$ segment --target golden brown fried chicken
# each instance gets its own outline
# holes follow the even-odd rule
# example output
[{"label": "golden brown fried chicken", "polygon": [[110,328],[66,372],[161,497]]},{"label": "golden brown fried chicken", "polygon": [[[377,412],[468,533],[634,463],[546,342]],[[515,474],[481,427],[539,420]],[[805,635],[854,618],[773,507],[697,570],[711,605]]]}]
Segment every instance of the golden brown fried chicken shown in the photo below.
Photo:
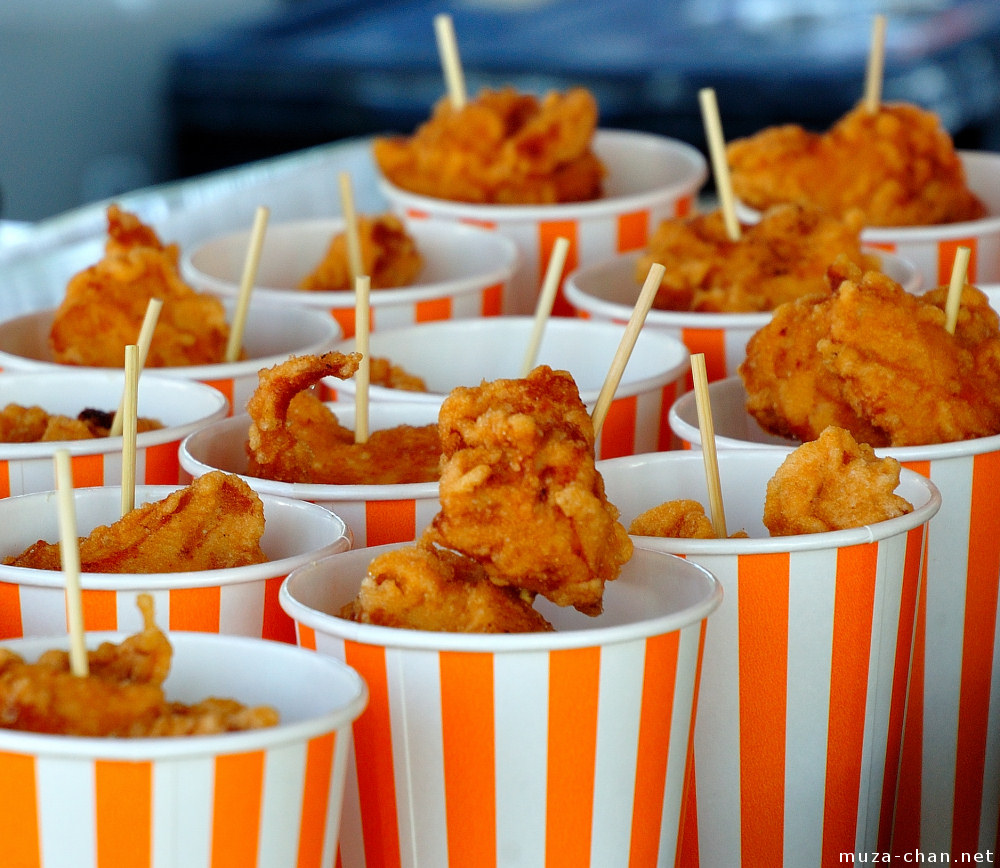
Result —
[{"label": "golden brown fried chicken", "polygon": [[872,114],[861,103],[825,133],[812,133],[792,124],[766,129],[749,138],[731,141],[726,150],[735,194],[748,205],[762,211],[778,203],[794,202],[811,205],[840,216],[852,209],[862,209],[866,226],[897,226],[938,224],[977,219],[987,214],[984,204],[967,188],[964,169],[951,140],[936,115],[907,103],[883,104]]},{"label": "golden brown fried chicken", "polygon": [[712,523],[700,502],[689,499],[679,499],[662,503],[643,512],[632,521],[628,529],[630,534],[646,536],[701,539],[712,539],[716,536]]},{"label": "golden brown fried chicken", "polygon": [[250,474],[280,481],[322,484],[390,484],[435,481],[439,472],[440,444],[436,425],[418,426],[403,425],[372,432],[365,443],[355,443],[353,433],[339,424],[334,414],[309,388],[325,377],[349,378],[356,371],[361,358],[358,353],[347,355],[333,352],[322,355],[299,356],[260,372],[258,387],[246,405],[251,418],[247,448]]},{"label": "golden brown fried chicken", "polygon": [[514,588],[499,586],[490,581],[481,565],[474,560],[457,553],[421,543],[382,553],[372,560],[356,598],[342,610],[341,616],[350,620],[383,626],[433,631],[503,633],[548,631],[553,628],[532,606],[534,596]]},{"label": "golden brown fried chicken", "polygon": [[681,311],[752,312],[773,310],[777,305],[801,296],[828,293],[827,268],[841,257],[864,269],[878,269],[878,258],[860,251],[861,211],[853,211],[841,220],[811,207],[784,204],[768,210],[757,224],[742,227],[739,241],[728,238],[721,211],[662,221],[636,264],[636,279],[641,284],[653,263],[660,263],[666,268],[654,301],[655,308]]},{"label": "golden brown fried chicken", "polygon": [[420,377],[410,373],[400,366],[392,363],[388,358],[371,357],[370,362],[369,384],[407,391],[426,392],[427,388],[424,380]]},{"label": "golden brown fried chicken", "polygon": [[108,239],[105,258],[70,279],[64,299],[55,312],[49,338],[54,360],[60,363],[104,367],[123,367],[125,346],[136,343],[150,299],[158,297],[163,303],[145,363],[149,367],[196,365],[223,362],[229,331],[222,302],[210,295],[199,293],[183,282],[178,269],[178,246],[161,244],[153,230],[113,204],[108,209]]},{"label": "golden brown fried chicken", "polygon": [[[84,410],[75,418],[50,414],[38,406],[24,407],[13,402],[0,409],[0,442],[13,443],[77,440],[108,437],[113,420],[113,414],[89,408]],[[156,420],[139,418],[137,422],[137,433],[162,428],[163,424]]]},{"label": "golden brown fried chicken", "polygon": [[829,297],[800,300],[778,308],[771,322],[752,337],[739,370],[748,394],[747,408],[763,428],[773,433],[805,441],[816,439],[825,427],[844,427],[859,441],[874,446],[907,446],[955,441],[1000,433],[1000,333],[996,316],[983,293],[968,285],[962,292],[962,309],[954,336],[945,329],[944,294],[938,290],[918,299],[880,273],[869,272],[856,280],[844,280]]},{"label": "golden brown fried chicken", "polygon": [[457,111],[446,98],[435,105],[432,116],[412,135],[375,139],[373,155],[381,173],[397,187],[436,198],[484,204],[541,204],[592,200],[600,197],[604,168],[590,147],[597,126],[598,112],[596,99],[582,87],[568,90],[564,95],[552,91],[541,99],[508,88],[483,91]]},{"label": "golden brown fried chicken", "polygon": [[847,430],[831,427],[824,430],[817,439],[802,445],[789,454],[768,483],[763,521],[772,536],[779,536],[825,532],[857,527],[894,518],[912,512],[912,504],[893,492],[899,486],[901,465],[894,457],[878,458],[870,446],[857,443]]},{"label": "golden brown fried chicken", "polygon": [[[170,494],[162,500],[139,506],[111,525],[97,527],[80,541],[80,559],[82,572],[119,573],[164,573],[222,569],[260,563],[267,559],[259,544],[264,528],[264,513],[261,498],[237,475],[214,471],[196,479],[191,485]],[[6,558],[4,563],[12,566],[49,570],[61,570],[60,544],[40,540],[18,555]]]},{"label": "golden brown fried chicken", "polygon": [[441,406],[439,418],[443,457],[440,487],[441,509],[426,533],[427,540],[479,560],[492,581],[542,595],[560,605],[571,605],[590,615],[600,614],[605,582],[615,579],[632,552],[632,545],[615,508],[606,499],[603,481],[594,464],[594,427],[569,373],[539,366],[524,379],[487,381],[476,388],[455,388]]},{"label": "golden brown fried chicken", "polygon": [[[369,276],[371,289],[402,287],[412,283],[423,266],[423,259],[412,236],[408,233],[400,217],[390,214],[373,217],[358,216],[357,224],[363,274]],[[346,233],[342,232],[334,236],[321,262],[299,284],[300,289],[312,291],[354,290],[349,258]]]},{"label": "golden brown fried chicken", "polygon": [[66,651],[47,651],[34,663],[27,663],[13,652],[0,648],[0,727],[33,732],[91,737],[142,737],[216,733],[275,725],[279,721],[276,710],[266,707],[248,708],[233,700],[212,697],[190,706],[167,701],[161,685],[167,677],[173,652],[168,638],[154,625],[151,596],[143,594],[138,598],[145,622],[143,630],[118,644],[104,643],[88,653],[89,675],[80,677],[72,673]]}]

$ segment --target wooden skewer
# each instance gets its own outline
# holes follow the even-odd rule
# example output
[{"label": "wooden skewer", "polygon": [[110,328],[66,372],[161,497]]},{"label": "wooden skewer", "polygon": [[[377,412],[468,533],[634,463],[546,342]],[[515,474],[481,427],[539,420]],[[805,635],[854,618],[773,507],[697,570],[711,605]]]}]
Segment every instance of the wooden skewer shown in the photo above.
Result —
[{"label": "wooden skewer", "polygon": [[68,628],[70,641],[70,666],[72,674],[82,677],[89,675],[89,662],[86,649],[82,609],[82,594],[80,580],[80,558],[72,479],[71,462],[69,451],[61,448],[54,455],[60,535],[60,547],[61,563],[65,584]]},{"label": "wooden skewer", "polygon": [[123,437],[121,495],[121,513],[123,517],[133,509],[135,504],[136,454],[138,384],[139,376],[138,349],[136,345],[128,345],[125,350],[125,380],[123,416],[124,420]]},{"label": "wooden skewer", "polygon": [[348,260],[352,282],[356,282],[364,273],[357,217],[354,202],[350,175],[344,171],[339,174],[340,195],[345,227],[345,235],[348,254]]},{"label": "wooden skewer", "polygon": [[233,362],[238,359],[242,346],[247,314],[253,287],[257,272],[270,210],[264,206],[259,206],[256,212],[244,265],[238,298],[225,354],[225,361]]},{"label": "wooden skewer", "polygon": [[725,150],[725,144],[717,101],[714,89],[704,87],[699,93],[699,98],[715,181],[728,237],[733,241],[738,241],[741,236],[741,229],[736,215],[734,194]]},{"label": "wooden skewer", "polygon": [[451,105],[456,110],[461,110],[467,102],[466,87],[452,17],[445,13],[434,16],[434,24],[438,48]]},{"label": "wooden skewer", "polygon": [[690,356],[699,426],[710,506],[710,517],[717,538],[727,538],[727,531],[716,449],[713,420],[710,403],[705,357],[702,352]]},{"label": "wooden skewer", "polygon": [[618,348],[600,392],[591,416],[595,438],[599,435],[617,388],[646,317],[651,307],[666,268],[658,263],[652,263]]},{"label": "wooden skewer", "polygon": [[[154,332],[163,303],[162,299],[150,298],[137,341],[138,353],[138,368],[140,372],[145,365]],[[109,431],[109,436],[120,436],[123,428],[123,419],[122,415],[125,401],[124,391],[118,407],[113,418],[111,427]]]},{"label": "wooden skewer", "polygon": [[864,102],[866,111],[870,114],[878,112],[881,102],[884,68],[886,20],[884,15],[880,14],[875,16],[873,23],[871,41],[865,81]]},{"label": "wooden skewer", "polygon": [[368,442],[369,432],[368,406],[370,375],[369,337],[370,329],[370,312],[369,303],[370,279],[362,274],[355,282],[356,303],[355,310],[355,348],[362,356],[358,369],[354,376],[355,384],[355,443],[364,443]]},{"label": "wooden skewer", "polygon": [[532,331],[521,369],[521,377],[526,378],[535,364],[545,326],[551,312],[560,283],[569,248],[569,240],[560,236],[555,241],[551,252],[535,312]]},{"label": "wooden skewer", "polygon": [[969,247],[961,246],[957,248],[952,270],[946,302],[946,329],[950,334],[954,334],[957,324],[958,313],[960,309],[962,292],[967,280],[967,272],[971,251]]}]

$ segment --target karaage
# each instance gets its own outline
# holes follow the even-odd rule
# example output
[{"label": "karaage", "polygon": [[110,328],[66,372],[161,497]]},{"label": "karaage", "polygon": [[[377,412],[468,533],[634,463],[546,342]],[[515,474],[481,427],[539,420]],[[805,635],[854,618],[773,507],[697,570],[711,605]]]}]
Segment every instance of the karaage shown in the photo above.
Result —
[{"label": "karaage", "polygon": [[[80,541],[80,563],[82,572],[119,573],[164,573],[222,569],[264,562],[267,558],[260,546],[265,524],[263,504],[259,496],[238,475],[214,471],[198,478],[190,485],[169,494],[166,498],[137,507],[112,524],[98,527]],[[40,540],[18,555],[7,557],[3,563],[18,567],[49,570],[61,570],[61,543]]]},{"label": "karaage", "polygon": [[605,582],[615,579],[632,554],[632,543],[618,519],[618,510],[607,501],[602,477],[594,465],[594,428],[571,375],[541,365],[523,379],[494,381],[453,390],[441,406],[439,421],[443,454],[440,488],[441,509],[425,533],[425,540],[462,553],[478,561],[493,582],[543,596],[560,605],[570,605],[592,616],[601,613]]},{"label": "karaage", "polygon": [[749,138],[733,140],[726,149],[734,193],[747,204],[761,211],[780,203],[792,202],[810,205],[843,217],[851,209],[861,209],[866,226],[899,226],[939,224],[976,219],[986,215],[986,207],[968,187],[963,166],[952,141],[935,114],[908,103],[884,103],[872,114],[862,103],[849,112],[825,133],[813,133],[795,125],[772,126]]},{"label": "karaage", "polygon": [[180,366],[223,362],[230,331],[221,301],[208,294],[197,292],[181,280],[178,265],[179,251],[176,244],[163,245],[153,230],[139,221],[137,217],[113,205],[108,208],[108,237],[104,259],[71,277],[63,300],[56,310],[50,330],[49,343],[56,363],[103,367],[123,367],[126,346],[137,342],[150,299],[159,298],[163,303],[145,362],[147,367]]},{"label": "karaage", "polygon": [[[115,414],[90,408],[84,409],[74,418],[58,414],[50,414],[39,406],[26,407],[15,403],[11,403],[0,409],[0,442],[11,443],[82,440],[109,436]],[[164,426],[157,420],[140,417],[137,421],[137,433],[159,429]]]},{"label": "karaage", "polygon": [[574,88],[562,94],[553,91],[541,98],[508,88],[483,91],[457,110],[446,97],[436,104],[431,117],[411,136],[381,137],[374,140],[373,155],[380,172],[397,187],[435,198],[483,204],[545,204],[591,200],[601,197],[604,166],[590,148],[599,115],[596,100],[586,89]]}]

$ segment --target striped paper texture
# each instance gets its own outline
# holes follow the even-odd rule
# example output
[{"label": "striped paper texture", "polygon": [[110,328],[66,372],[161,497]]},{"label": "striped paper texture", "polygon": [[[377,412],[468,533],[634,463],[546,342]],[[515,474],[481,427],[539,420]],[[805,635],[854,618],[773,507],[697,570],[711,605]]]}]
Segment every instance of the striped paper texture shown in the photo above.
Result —
[{"label": "striped paper texture", "polygon": [[705,626],[701,621],[674,633],[602,647],[503,654],[396,649],[346,642],[298,624],[300,644],[342,659],[362,673],[370,689],[370,706],[354,725],[355,753],[347,775],[340,850],[341,868],[392,868],[422,865],[450,868],[502,866],[671,866],[677,850]]}]

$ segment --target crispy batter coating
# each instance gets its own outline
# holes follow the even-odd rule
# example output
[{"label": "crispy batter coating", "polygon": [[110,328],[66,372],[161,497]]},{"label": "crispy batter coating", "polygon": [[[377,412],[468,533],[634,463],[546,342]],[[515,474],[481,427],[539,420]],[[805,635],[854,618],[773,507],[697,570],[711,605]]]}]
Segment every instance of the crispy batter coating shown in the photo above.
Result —
[{"label": "crispy batter coating", "polygon": [[877,458],[869,445],[857,443],[847,430],[829,427],[815,440],[803,444],[788,455],[767,485],[763,521],[772,536],[781,536],[825,532],[861,526],[887,520],[912,512],[912,504],[893,492],[899,485],[901,465],[894,457]]},{"label": "crispy batter coating", "polygon": [[605,582],[615,579],[632,552],[632,543],[618,519],[618,510],[606,500],[603,480],[594,464],[594,428],[571,375],[540,365],[524,379],[484,382],[479,387],[454,389],[440,408],[439,421],[443,454],[440,488],[441,509],[426,532],[427,540],[479,560],[492,581],[542,595],[560,605],[571,605],[590,615],[600,614]]},{"label": "crispy batter coating", "polygon": [[[0,409],[0,442],[9,443],[79,440],[108,437],[115,414],[90,408],[84,409],[76,418],[50,414],[38,406],[26,407],[13,402]],[[137,420],[137,432],[160,429],[164,426],[158,420],[141,418]]]},{"label": "crispy batter coating", "polygon": [[431,117],[411,136],[376,138],[372,152],[380,172],[397,187],[435,198],[483,204],[544,204],[593,200],[601,196],[604,167],[590,147],[597,126],[598,110],[595,98],[583,88],[571,88],[563,94],[551,91],[541,99],[508,88],[482,91],[457,111],[446,97],[436,104]]},{"label": "crispy batter coating", "polygon": [[[358,216],[357,224],[363,274],[369,276],[371,289],[402,287],[412,283],[423,266],[423,259],[412,236],[408,233],[401,219],[391,213],[374,217]],[[354,283],[350,267],[346,232],[341,232],[334,236],[323,258],[311,272],[303,278],[299,285],[300,289],[312,291],[354,290]]]},{"label": "crispy batter coating", "polygon": [[258,387],[247,403],[247,410],[251,418],[247,447],[249,473],[256,476],[280,481],[322,484],[389,484],[435,481],[439,473],[440,445],[436,425],[418,426],[403,425],[372,432],[365,443],[354,443],[354,433],[340,425],[332,411],[309,388],[328,375],[346,379],[356,371],[361,357],[356,353],[348,355],[331,352],[323,355],[299,356],[260,372]]},{"label": "crispy batter coating", "polygon": [[874,446],[907,446],[956,441],[1000,433],[1000,322],[983,293],[971,286],[964,287],[955,335],[947,333],[943,308],[947,291],[937,290],[920,297],[912,296],[883,274],[868,272],[854,280],[844,280],[830,296],[805,298],[779,307],[772,320],[752,337],[739,370],[748,394],[747,409],[765,430],[802,441],[815,440],[826,426],[846,428],[859,441]]},{"label": "crispy batter coating", "polygon": [[700,502],[689,499],[679,499],[662,503],[643,512],[632,521],[628,530],[630,534],[637,535],[676,538],[711,539],[716,537],[712,523]]},{"label": "crispy batter coating", "polygon": [[349,620],[384,626],[433,631],[506,633],[550,631],[553,627],[532,607],[534,595],[511,587],[502,587],[491,582],[482,566],[474,560],[454,552],[418,541],[415,545],[392,550],[373,559],[356,598],[342,610],[341,616]]},{"label": "crispy batter coating", "polygon": [[742,227],[739,241],[729,239],[720,210],[701,215],[663,220],[636,265],[636,279],[641,285],[653,263],[661,263],[666,269],[654,301],[654,307],[667,310],[723,312],[747,312],[768,311],[785,302],[805,295],[828,292],[827,269],[840,256],[865,269],[878,269],[878,257],[862,253],[860,242],[863,215],[857,209],[840,219],[813,208],[797,205],[779,205],[768,210],[757,224]]},{"label": "crispy batter coating", "polygon": [[70,279],[63,301],[56,310],[49,337],[54,360],[59,363],[103,367],[123,367],[125,347],[137,341],[150,298],[159,298],[163,303],[145,363],[149,367],[194,365],[222,362],[230,332],[222,302],[210,295],[199,293],[183,282],[178,269],[178,247],[161,243],[152,229],[142,224],[137,218],[113,205],[108,208],[108,236],[105,258]]},{"label": "crispy batter coating", "polygon": [[[191,485],[170,494],[164,499],[137,507],[111,525],[97,527],[87,536],[80,539],[80,559],[82,572],[119,573],[164,573],[222,569],[264,562],[266,557],[259,544],[264,531],[264,511],[260,497],[237,475],[214,471],[196,479]],[[18,555],[5,558],[4,564],[34,569],[61,570],[60,544],[40,540]]]},{"label": "crispy batter coating", "polygon": [[104,643],[88,653],[89,673],[85,678],[71,673],[68,653],[51,649],[30,665],[13,652],[0,648],[0,727],[24,731],[90,737],[134,737],[200,735],[277,725],[278,713],[270,707],[249,708],[232,699],[212,697],[190,706],[168,701],[161,686],[168,673],[173,652],[168,638],[154,625],[151,596],[143,594],[138,598],[145,622],[143,630],[118,644]]},{"label": "crispy batter coating", "polygon": [[735,194],[747,204],[762,211],[783,201],[808,204],[842,216],[852,209],[862,209],[866,226],[929,225],[976,219],[986,215],[986,207],[967,187],[964,170],[950,137],[935,114],[908,103],[884,103],[872,114],[860,103],[825,133],[811,133],[794,124],[768,128],[751,137],[732,141],[726,148]]},{"label": "crispy batter coating", "polygon": [[369,384],[408,391],[426,392],[427,388],[424,380],[420,377],[407,371],[402,367],[392,363],[389,359],[377,357],[371,357],[370,361]]}]

